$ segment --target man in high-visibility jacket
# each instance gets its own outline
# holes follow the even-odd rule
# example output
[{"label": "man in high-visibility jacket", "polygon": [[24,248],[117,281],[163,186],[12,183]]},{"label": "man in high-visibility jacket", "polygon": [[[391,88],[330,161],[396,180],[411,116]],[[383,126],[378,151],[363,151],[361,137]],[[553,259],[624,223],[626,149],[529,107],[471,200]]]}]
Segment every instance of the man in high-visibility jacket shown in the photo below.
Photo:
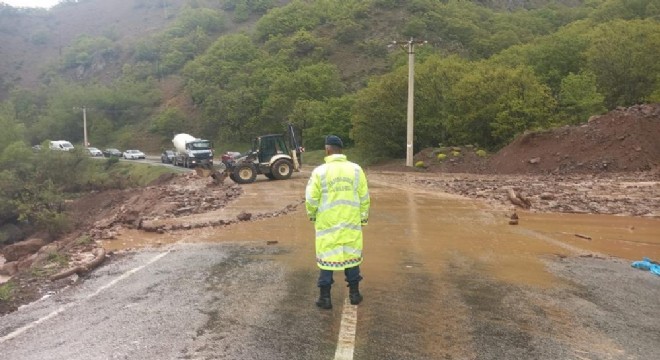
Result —
[{"label": "man in high-visibility jacket", "polygon": [[326,155],[324,164],[314,169],[306,187],[306,200],[305,204],[308,217],[314,222],[316,234],[316,259],[320,272],[318,283],[320,290],[320,296],[316,303],[318,307],[325,309],[332,308],[330,292],[333,281],[333,271],[343,270],[349,287],[349,299],[351,304],[357,305],[364,299],[359,291],[359,283],[362,278],[359,267],[363,259],[363,242],[362,227],[368,223],[370,200],[366,177],[360,166],[347,160],[346,156],[342,154],[343,142],[339,137],[331,135],[326,137],[325,144]]}]

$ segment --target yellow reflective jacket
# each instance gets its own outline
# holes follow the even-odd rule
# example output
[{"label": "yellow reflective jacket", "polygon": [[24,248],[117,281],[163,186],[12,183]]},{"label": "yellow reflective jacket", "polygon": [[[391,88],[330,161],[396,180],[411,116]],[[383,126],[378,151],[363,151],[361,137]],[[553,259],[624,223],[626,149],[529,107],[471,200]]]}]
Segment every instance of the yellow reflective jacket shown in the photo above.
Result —
[{"label": "yellow reflective jacket", "polygon": [[353,267],[361,264],[363,244],[362,227],[368,220],[370,201],[366,177],[360,166],[347,160],[346,156],[342,154],[333,154],[325,158],[326,163],[314,169],[306,187],[306,200],[305,204],[308,217],[315,220],[316,240],[316,257],[319,268],[327,270],[340,270]]}]

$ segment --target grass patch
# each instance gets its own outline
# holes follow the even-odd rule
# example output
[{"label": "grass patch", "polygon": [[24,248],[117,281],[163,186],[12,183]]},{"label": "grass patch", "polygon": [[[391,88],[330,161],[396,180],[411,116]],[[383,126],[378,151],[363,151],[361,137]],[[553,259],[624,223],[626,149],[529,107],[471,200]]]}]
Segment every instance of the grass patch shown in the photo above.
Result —
[{"label": "grass patch", "polygon": [[11,281],[1,285],[0,286],[0,301],[6,301],[10,300],[15,286]]},{"label": "grass patch", "polygon": [[89,235],[85,234],[76,239],[76,244],[79,245],[87,245],[93,243],[93,240]]},{"label": "grass patch", "polygon": [[48,262],[57,264],[61,266],[66,265],[67,265],[69,260],[67,256],[58,252],[52,252],[48,254],[47,260]]},{"label": "grass patch", "polygon": [[116,164],[109,170],[110,175],[123,177],[129,180],[131,184],[139,186],[144,186],[159,178],[162,175],[168,173],[178,173],[183,170],[167,166],[154,166],[153,164],[120,162]]}]

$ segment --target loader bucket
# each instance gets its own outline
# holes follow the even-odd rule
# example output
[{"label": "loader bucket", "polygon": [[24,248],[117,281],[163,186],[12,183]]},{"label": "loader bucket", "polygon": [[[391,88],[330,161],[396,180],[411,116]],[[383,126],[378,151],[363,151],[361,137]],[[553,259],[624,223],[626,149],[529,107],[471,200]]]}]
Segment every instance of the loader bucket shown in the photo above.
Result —
[{"label": "loader bucket", "polygon": [[221,171],[211,167],[196,166],[194,169],[198,177],[212,177],[214,184],[219,185],[217,184],[222,184],[229,174],[225,169]]}]

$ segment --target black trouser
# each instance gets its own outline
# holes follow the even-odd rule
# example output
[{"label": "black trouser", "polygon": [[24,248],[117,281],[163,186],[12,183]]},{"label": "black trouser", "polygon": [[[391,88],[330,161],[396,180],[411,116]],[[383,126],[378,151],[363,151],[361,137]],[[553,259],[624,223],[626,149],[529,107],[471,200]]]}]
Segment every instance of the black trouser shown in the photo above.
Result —
[{"label": "black trouser", "polygon": [[[354,267],[344,269],[345,279],[348,284],[355,284],[362,280],[362,276],[360,274],[360,270],[358,265]],[[333,276],[334,270],[325,270],[321,269],[318,281],[318,286],[320,287],[334,284]]]}]

